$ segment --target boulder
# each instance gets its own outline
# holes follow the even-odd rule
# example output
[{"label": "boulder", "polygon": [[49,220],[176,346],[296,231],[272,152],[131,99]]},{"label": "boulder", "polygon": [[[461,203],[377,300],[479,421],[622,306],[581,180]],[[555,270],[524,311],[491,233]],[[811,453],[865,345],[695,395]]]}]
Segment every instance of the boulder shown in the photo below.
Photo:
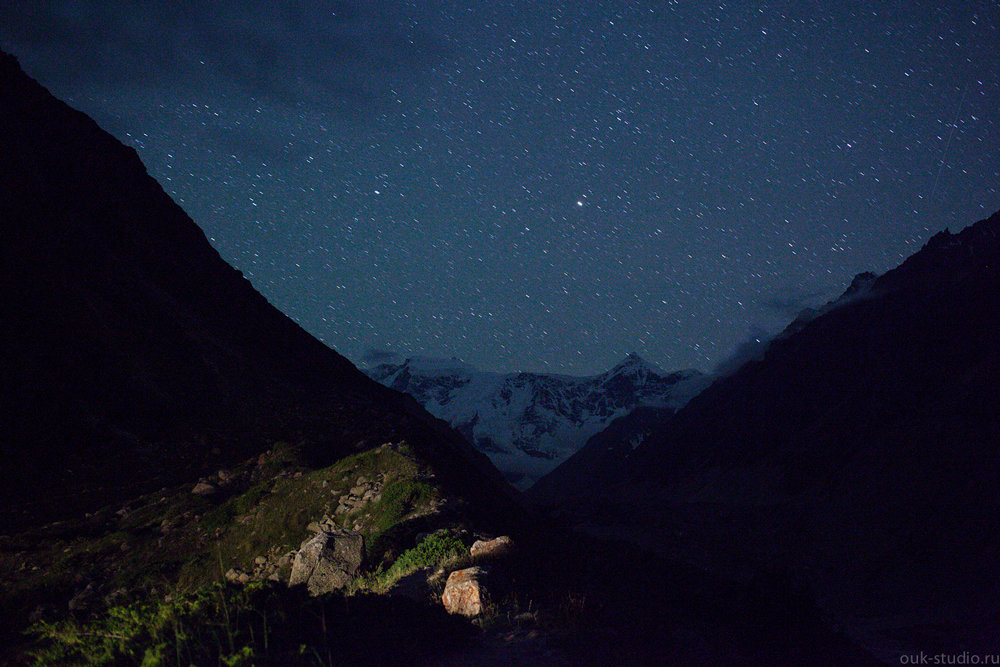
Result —
[{"label": "boulder", "polygon": [[206,481],[202,480],[197,483],[191,490],[191,494],[202,496],[210,496],[215,494],[219,490],[216,486]]},{"label": "boulder", "polygon": [[459,614],[469,617],[475,617],[482,613],[487,596],[486,580],[489,572],[481,567],[472,567],[467,569],[457,570],[449,575],[442,598],[443,605],[449,614]]},{"label": "boulder", "polygon": [[289,578],[289,586],[305,584],[310,594],[319,595],[342,588],[354,578],[363,564],[364,550],[364,539],[361,534],[345,530],[329,531],[325,530],[303,542],[293,561]]},{"label": "boulder", "polygon": [[473,558],[496,557],[507,555],[513,549],[513,542],[509,536],[502,536],[488,540],[478,540],[474,542],[470,549],[470,554]]}]

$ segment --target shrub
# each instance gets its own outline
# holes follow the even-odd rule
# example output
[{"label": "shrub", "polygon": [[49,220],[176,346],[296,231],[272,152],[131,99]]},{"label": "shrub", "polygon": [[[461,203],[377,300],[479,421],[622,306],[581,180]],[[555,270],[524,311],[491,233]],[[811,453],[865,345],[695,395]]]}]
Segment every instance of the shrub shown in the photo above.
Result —
[{"label": "shrub", "polygon": [[383,592],[389,589],[402,578],[416,571],[426,567],[433,568],[447,561],[468,554],[468,549],[456,534],[450,531],[440,531],[425,538],[415,547],[404,552],[387,570],[376,572],[369,585],[375,592]]},{"label": "shrub", "polygon": [[31,628],[38,640],[38,648],[31,653],[36,665],[64,664],[101,665],[137,664],[148,665],[327,665],[351,663],[400,664],[462,646],[474,637],[473,629],[462,620],[449,617],[440,606],[429,607],[410,600],[361,594],[349,598],[336,594],[312,598],[302,589],[262,583],[243,586],[215,584],[170,600],[152,601],[114,608],[89,621],[70,620],[37,624]]}]

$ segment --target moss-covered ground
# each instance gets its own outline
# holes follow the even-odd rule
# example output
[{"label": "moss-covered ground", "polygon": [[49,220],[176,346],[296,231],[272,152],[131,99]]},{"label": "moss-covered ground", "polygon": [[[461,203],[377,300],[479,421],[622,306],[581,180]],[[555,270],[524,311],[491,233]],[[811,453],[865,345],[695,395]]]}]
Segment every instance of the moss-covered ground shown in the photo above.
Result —
[{"label": "moss-covered ground", "polygon": [[[278,442],[260,457],[206,480],[216,488],[213,494],[193,494],[191,485],[164,489],[133,500],[122,507],[106,507],[80,520],[47,525],[0,540],[0,610],[3,616],[0,641],[17,644],[28,624],[44,627],[47,621],[63,617],[67,605],[77,617],[107,619],[107,608],[155,600],[170,600],[186,594],[193,595],[224,582],[227,571],[252,572],[262,559],[274,559],[295,549],[314,532],[317,521],[355,530],[365,536],[370,565],[354,592],[365,591],[368,582],[384,592],[402,570],[394,566],[395,558],[417,547],[417,534],[460,525],[461,516],[439,510],[446,500],[433,474],[412,455],[406,443],[389,444],[349,456],[320,469],[309,469],[296,445]],[[437,552],[426,546],[412,567],[431,565]],[[351,494],[360,486],[370,492],[363,498]],[[452,552],[463,545],[449,533]]]}]

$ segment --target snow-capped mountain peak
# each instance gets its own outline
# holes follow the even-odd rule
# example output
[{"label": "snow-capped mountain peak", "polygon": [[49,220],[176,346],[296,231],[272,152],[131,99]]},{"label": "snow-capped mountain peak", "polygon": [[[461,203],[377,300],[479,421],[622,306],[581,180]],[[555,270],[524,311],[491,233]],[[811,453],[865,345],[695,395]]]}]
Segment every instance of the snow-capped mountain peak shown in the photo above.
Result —
[{"label": "snow-capped mountain peak", "polygon": [[605,373],[588,377],[535,373],[500,374],[481,371],[455,358],[410,357],[382,354],[366,371],[369,376],[385,385],[412,395],[431,413],[449,422],[492,459],[495,465],[517,486],[526,488],[567,458],[613,420],[640,406],[652,406],[678,409],[708,384],[708,379],[698,371],[665,372],[637,355],[631,354]]},{"label": "snow-capped mountain peak", "polygon": [[665,376],[668,374],[655,365],[634,353],[629,353],[623,360],[618,363],[604,375],[619,375],[624,374]]}]

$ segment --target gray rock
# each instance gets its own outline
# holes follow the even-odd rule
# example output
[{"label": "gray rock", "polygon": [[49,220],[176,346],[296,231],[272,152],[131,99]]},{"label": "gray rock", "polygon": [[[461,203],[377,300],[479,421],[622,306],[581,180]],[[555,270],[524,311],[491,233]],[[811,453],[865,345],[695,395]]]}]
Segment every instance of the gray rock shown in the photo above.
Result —
[{"label": "gray rock", "polygon": [[289,586],[305,584],[311,595],[318,595],[342,588],[354,578],[363,564],[364,550],[364,537],[359,533],[343,530],[325,531],[303,542],[293,561],[289,578]]},{"label": "gray rock", "polygon": [[216,486],[206,481],[200,481],[191,489],[191,493],[200,496],[210,496],[215,494],[219,490]]},{"label": "gray rock", "polygon": [[513,548],[513,542],[509,536],[501,536],[496,538],[488,540],[478,540],[474,542],[470,549],[470,555],[474,558],[491,558],[500,557],[509,554]]},{"label": "gray rock", "polygon": [[229,581],[235,583],[244,584],[248,583],[251,579],[250,575],[246,572],[237,568],[230,568],[225,574],[225,578]]},{"label": "gray rock", "polygon": [[270,581],[282,581],[287,582],[289,579],[292,565],[296,552],[291,551],[278,557],[274,569],[267,577]]}]

